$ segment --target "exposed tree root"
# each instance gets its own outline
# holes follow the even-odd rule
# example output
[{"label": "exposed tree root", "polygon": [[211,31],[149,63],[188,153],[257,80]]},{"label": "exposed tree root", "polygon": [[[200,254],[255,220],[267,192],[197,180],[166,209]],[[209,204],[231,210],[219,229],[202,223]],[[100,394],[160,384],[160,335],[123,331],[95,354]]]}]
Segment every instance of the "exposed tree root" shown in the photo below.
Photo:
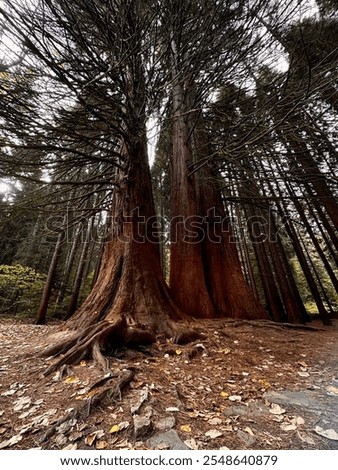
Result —
[{"label": "exposed tree root", "polygon": [[[76,408],[65,416],[61,418],[51,427],[46,431],[39,441],[41,443],[45,442],[53,436],[57,431],[57,429],[61,424],[73,419],[79,420],[80,419],[86,419],[92,411],[93,411],[99,406],[106,406],[110,405],[122,397],[122,392],[130,383],[133,379],[135,374],[134,370],[129,369],[122,371],[115,385],[108,386],[88,400],[85,404]],[[109,380],[113,380],[111,377]]]},{"label": "exposed tree root", "polygon": [[[40,355],[44,357],[57,357],[54,363],[49,366],[44,373],[45,377],[65,365],[76,364],[85,359],[92,358],[102,370],[105,375],[110,374],[109,361],[105,356],[115,355],[117,351],[123,347],[135,347],[146,346],[154,343],[157,339],[155,333],[150,330],[145,326],[137,324],[128,324],[124,317],[118,317],[113,321],[102,321],[91,326],[87,327],[80,332],[65,340],[44,350]],[[171,324],[169,333],[173,335],[173,342],[180,344],[185,344],[204,337],[204,335],[199,331],[183,327],[175,327]]]},{"label": "exposed tree root", "polygon": [[111,375],[111,372],[109,364],[109,360],[104,356],[103,355],[101,351],[99,341],[97,340],[93,342],[92,349],[92,356],[94,360],[101,368],[104,374],[107,375],[107,374]]},{"label": "exposed tree root", "polygon": [[127,328],[125,320],[119,318],[113,322],[100,322],[93,326],[87,327],[84,331],[72,338],[50,348],[42,353],[43,356],[62,355],[43,373],[46,376],[52,373],[64,364],[75,364],[86,358],[91,357],[98,362],[98,364],[103,370],[105,374],[109,368],[108,363],[100,351],[110,353],[113,348],[117,348],[125,344],[126,339],[131,340],[130,333],[126,334]]},{"label": "exposed tree root", "polygon": [[94,325],[89,326],[82,330],[78,333],[74,335],[70,338],[62,342],[56,344],[43,351],[41,354],[42,357],[46,357],[59,355],[64,353],[79,344],[86,338],[90,335],[94,335],[98,332],[101,332],[102,327],[107,323],[105,320]]},{"label": "exposed tree root", "polygon": [[179,331],[173,338],[174,343],[182,345],[187,344],[199,339],[204,339],[206,335],[203,333],[199,331],[193,329],[191,330],[187,329]]},{"label": "exposed tree root", "polygon": [[249,325],[259,327],[264,327],[281,330],[287,328],[291,329],[295,329],[315,331],[325,331],[324,329],[308,325],[303,324],[281,323],[277,323],[270,320],[234,320],[228,319],[230,320],[225,320],[226,326],[237,327],[244,325]]}]

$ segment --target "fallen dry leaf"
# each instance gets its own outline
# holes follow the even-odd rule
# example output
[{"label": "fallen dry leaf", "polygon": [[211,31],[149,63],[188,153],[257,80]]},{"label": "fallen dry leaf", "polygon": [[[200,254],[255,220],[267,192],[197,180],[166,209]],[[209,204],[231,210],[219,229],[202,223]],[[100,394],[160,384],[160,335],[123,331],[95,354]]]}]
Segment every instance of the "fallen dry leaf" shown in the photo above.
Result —
[{"label": "fallen dry leaf", "polygon": [[326,438],[330,440],[338,441],[338,433],[333,429],[328,429],[324,430],[322,427],[318,426],[316,426],[314,430],[317,434]]},{"label": "fallen dry leaf", "polygon": [[3,449],[7,447],[11,447],[21,441],[23,437],[22,436],[21,434],[14,436],[8,440],[4,441],[0,443],[0,449]]},{"label": "fallen dry leaf", "polygon": [[271,386],[270,382],[266,381],[268,380],[263,379],[259,379],[258,382],[259,383],[265,388],[270,388]]},{"label": "fallen dry leaf", "polygon": [[31,403],[32,399],[29,397],[22,397],[14,402],[14,406],[13,410],[16,411],[20,411],[29,407]]},{"label": "fallen dry leaf", "polygon": [[55,443],[59,446],[61,446],[65,445],[68,441],[67,437],[63,434],[58,434],[60,435],[57,435],[55,439]]},{"label": "fallen dry leaf", "polygon": [[230,348],[226,348],[224,349],[219,349],[217,352],[224,355],[229,355],[227,354],[231,353],[231,349]]},{"label": "fallen dry leaf", "polygon": [[0,395],[5,396],[10,396],[16,393],[17,390],[13,389],[9,390],[5,392],[4,392]]},{"label": "fallen dry leaf", "polygon": [[62,450],[77,450],[77,445],[76,443],[74,444],[70,444],[63,448]]},{"label": "fallen dry leaf", "polygon": [[298,416],[296,417],[295,417],[291,419],[291,423],[297,426],[300,426],[305,424],[305,420],[302,417]]},{"label": "fallen dry leaf", "polygon": [[109,433],[114,434],[112,433],[116,433],[120,431],[120,426],[118,425],[114,425],[110,428]]},{"label": "fallen dry leaf", "polygon": [[272,403],[269,411],[271,414],[278,415],[284,414],[286,411],[286,410],[280,407],[280,405],[273,403]]},{"label": "fallen dry leaf", "polygon": [[68,384],[78,383],[80,381],[78,377],[76,376],[70,376],[68,377],[63,381]]},{"label": "fallen dry leaf", "polygon": [[82,438],[83,436],[83,432],[79,431],[74,431],[70,433],[68,439],[69,437],[69,441],[73,442],[78,440]]},{"label": "fallen dry leaf", "polygon": [[313,445],[315,444],[315,442],[310,435],[305,434],[298,432],[297,433],[297,437],[298,435],[299,439],[308,444]]},{"label": "fallen dry leaf", "polygon": [[130,423],[127,421],[123,421],[125,422],[120,422],[119,424],[120,430],[124,430],[124,429],[128,428],[128,427]]},{"label": "fallen dry leaf", "polygon": [[301,371],[301,372],[299,371],[297,372],[300,377],[308,377],[311,375],[307,372]]},{"label": "fallen dry leaf", "polygon": [[297,364],[305,368],[309,367],[308,366],[308,364],[304,361],[298,361]]},{"label": "fallen dry leaf", "polygon": [[190,426],[191,425],[181,425],[180,428],[183,432],[190,433],[192,430]]},{"label": "fallen dry leaf", "polygon": [[[88,445],[92,445],[96,439],[101,439],[105,434],[104,430],[101,429],[91,433],[86,437],[85,441],[87,444],[87,438],[88,440]],[[91,444],[89,443],[90,441],[91,443]]]},{"label": "fallen dry leaf", "polygon": [[215,417],[215,418],[210,419],[209,418],[208,423],[212,425],[217,425],[215,426],[222,424],[223,420],[219,418]]},{"label": "fallen dry leaf", "polygon": [[238,395],[232,395],[227,398],[231,401],[235,402],[236,401],[241,401],[242,399],[242,397]]},{"label": "fallen dry leaf", "polygon": [[282,423],[280,426],[280,428],[284,431],[292,431],[297,429],[297,426],[294,424]]},{"label": "fallen dry leaf", "polygon": [[190,449],[195,450],[199,450],[199,447],[194,438],[186,440],[184,442]]},{"label": "fallen dry leaf", "polygon": [[223,435],[221,431],[214,429],[212,429],[208,431],[205,434],[206,436],[212,438],[210,439],[214,439],[222,436]]},{"label": "fallen dry leaf", "polygon": [[98,450],[102,450],[107,448],[108,447],[108,443],[105,441],[99,441],[97,442],[96,443],[96,449]]},{"label": "fallen dry leaf", "polygon": [[254,436],[254,434],[251,428],[250,427],[246,427],[244,430],[244,431],[252,436]]}]

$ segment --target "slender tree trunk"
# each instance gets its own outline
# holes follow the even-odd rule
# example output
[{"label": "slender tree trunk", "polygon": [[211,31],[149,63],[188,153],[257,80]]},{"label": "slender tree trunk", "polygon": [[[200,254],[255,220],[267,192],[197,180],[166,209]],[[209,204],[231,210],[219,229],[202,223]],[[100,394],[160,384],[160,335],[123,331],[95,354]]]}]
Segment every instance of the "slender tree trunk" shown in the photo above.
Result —
[{"label": "slender tree trunk", "polygon": [[[315,222],[317,227],[324,242],[329,252],[329,256],[332,260],[335,266],[338,266],[338,254],[336,250],[335,252],[333,240],[330,238],[328,233],[327,233],[322,225],[322,223],[319,219],[319,217],[317,213],[312,206],[311,203],[308,203],[308,209],[311,215],[311,216]],[[323,253],[325,257],[327,256]]]},{"label": "slender tree trunk", "polygon": [[89,248],[90,246],[93,229],[94,217],[92,217],[88,224],[86,238],[83,244],[79,262],[76,274],[71,292],[71,297],[65,317],[66,321],[76,310],[82,282]]},{"label": "slender tree trunk", "polygon": [[[274,259],[275,269],[279,271],[278,279],[281,286],[281,292],[283,297],[283,301],[288,315],[288,321],[292,323],[301,323],[311,320],[306,310],[293,275],[289,262],[281,237],[278,232],[277,222],[274,213],[269,213],[269,238],[270,246],[274,255]],[[276,193],[274,188],[269,179],[264,165],[259,165],[254,163],[254,169],[257,173],[259,170],[263,177],[263,181],[267,184],[270,193],[274,200],[277,200]],[[263,182],[260,185],[263,196],[267,196],[267,192]],[[281,192],[278,185],[279,195]]]},{"label": "slender tree trunk", "polygon": [[294,201],[293,201],[303,223],[306,230],[312,241],[312,242],[318,253],[332,282],[332,283],[338,293],[338,280],[333,270],[322,249],[314,233],[310,224],[309,223],[302,206],[299,201],[295,197]]},{"label": "slender tree trunk", "polygon": [[284,248],[278,235],[278,232],[275,221],[273,216],[270,216],[271,229],[271,234],[274,240],[269,243],[275,270],[277,274],[277,278],[286,312],[287,312],[287,320],[291,323],[302,323],[308,321],[309,317],[300,296],[287,259]]},{"label": "slender tree trunk", "polygon": [[323,284],[322,279],[318,271],[318,268],[314,262],[312,257],[308,246],[301,237],[299,237],[301,245],[303,246],[303,250],[307,258],[308,262],[311,267],[314,274],[314,276],[319,287],[323,297],[328,307],[331,316],[334,314],[333,310],[330,299],[329,299],[325,288]]},{"label": "slender tree trunk", "polygon": [[[310,268],[308,264],[304,253],[301,245],[298,238],[298,235],[295,229],[292,221],[288,219],[285,224],[285,227],[292,241],[294,249],[298,259],[303,271],[312,295],[315,302],[317,306],[320,316],[322,320],[324,325],[331,325],[331,321],[323,303],[316,283],[314,279]],[[284,214],[283,210],[280,208],[281,212],[280,214],[283,219]]]},{"label": "slender tree trunk", "polygon": [[[338,234],[337,230],[335,230],[327,216],[324,212],[322,207],[320,201],[318,201],[312,189],[308,184],[307,186],[307,190],[311,198],[311,202],[317,213],[323,225],[329,236],[332,243],[338,252]],[[337,256],[335,253],[335,259],[337,263]]]},{"label": "slender tree trunk", "polygon": [[255,278],[250,257],[247,240],[246,240],[245,236],[245,232],[242,226],[240,228],[240,235],[241,241],[243,248],[244,257],[247,268],[248,275],[250,286],[254,293],[256,298],[259,299],[259,295]]},{"label": "slender tree trunk", "polygon": [[246,216],[249,235],[251,239],[255,255],[265,297],[267,309],[272,319],[278,322],[284,321],[286,318],[282,300],[281,300],[274,274],[271,266],[271,262],[267,253],[265,243],[263,243],[261,239],[262,235],[261,231],[257,224],[257,216],[251,205],[246,205],[244,209]]},{"label": "slender tree trunk", "polygon": [[36,324],[41,325],[46,324],[46,316],[52,290],[57,268],[58,263],[63,243],[64,235],[64,230],[60,230],[54,250],[48,273],[41,300],[39,308],[37,314]]},{"label": "slender tree trunk", "polygon": [[252,291],[253,291],[256,298],[259,299],[259,295],[253,269],[249,251],[248,243],[246,238],[245,229],[243,225],[243,220],[240,208],[239,208],[237,204],[236,209],[236,215],[237,227],[239,238],[239,243],[241,244],[243,251],[243,263],[245,264],[247,272],[248,282]]},{"label": "slender tree trunk", "polygon": [[61,284],[56,301],[56,305],[62,305],[63,300],[65,296],[69,282],[75,258],[81,235],[82,229],[82,225],[81,223],[76,226],[75,231],[74,237],[71,244],[71,248],[68,254],[66,261],[65,267],[63,272]]},{"label": "slender tree trunk", "polygon": [[[291,219],[285,216],[289,212],[284,201],[281,203],[276,200],[276,206],[282,221],[285,219],[284,226],[291,241],[298,260],[302,269],[311,293],[316,304],[323,323],[329,325],[331,324],[329,317],[321,298],[319,290],[308,263],[301,244],[299,240],[297,232]],[[288,183],[284,181],[289,194],[292,198],[294,195]],[[282,200],[283,195],[281,189],[277,185],[278,194]],[[282,175],[282,171],[278,162],[276,162],[279,171]]]},{"label": "slender tree trunk", "polygon": [[294,155],[301,168],[302,172],[295,170],[298,177],[305,180],[310,183],[319,199],[320,204],[324,206],[327,213],[336,229],[338,231],[338,206],[337,201],[326,181],[325,175],[322,174],[313,158],[307,148],[305,143],[303,143],[301,136],[288,135],[287,138],[294,153]]}]

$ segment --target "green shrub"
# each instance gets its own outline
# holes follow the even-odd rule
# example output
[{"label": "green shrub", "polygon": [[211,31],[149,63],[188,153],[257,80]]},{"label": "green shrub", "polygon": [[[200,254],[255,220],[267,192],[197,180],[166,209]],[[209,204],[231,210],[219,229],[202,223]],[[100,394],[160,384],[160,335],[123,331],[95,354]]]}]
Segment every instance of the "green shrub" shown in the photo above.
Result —
[{"label": "green shrub", "polygon": [[20,265],[0,265],[0,314],[6,314],[13,315],[18,314],[27,316],[34,315],[38,307],[46,278],[46,276],[35,271],[34,269]]}]

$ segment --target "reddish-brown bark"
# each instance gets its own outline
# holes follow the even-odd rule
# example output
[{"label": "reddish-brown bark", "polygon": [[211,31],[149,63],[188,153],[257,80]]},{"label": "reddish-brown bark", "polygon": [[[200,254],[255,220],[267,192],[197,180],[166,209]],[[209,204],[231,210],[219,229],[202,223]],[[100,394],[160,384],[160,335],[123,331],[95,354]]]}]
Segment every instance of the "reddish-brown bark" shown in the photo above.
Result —
[{"label": "reddish-brown bark", "polygon": [[[259,301],[245,281],[236,246],[232,236],[231,227],[225,227],[222,223],[226,216],[221,196],[213,179],[209,166],[204,165],[192,175],[188,176],[194,163],[208,157],[207,141],[204,127],[199,115],[193,110],[193,83],[184,91],[179,84],[175,84],[173,96],[174,119],[173,123],[172,206],[172,217],[180,216],[195,223],[194,227],[173,226],[171,236],[177,238],[177,243],[172,244],[170,258],[171,265],[170,274],[170,286],[175,300],[182,309],[192,316],[227,316],[237,318],[266,318],[267,315]],[[188,235],[188,228],[192,228],[196,237],[193,244],[184,242],[183,237]]]},{"label": "reddish-brown bark", "polygon": [[[212,172],[211,166],[204,164],[195,174],[195,181],[199,207],[199,212],[205,219],[204,229],[205,235],[202,244],[203,266],[209,292],[216,309],[217,316],[251,319],[266,318],[267,314],[253,291],[247,284],[242,270],[232,227],[226,214],[217,181]],[[202,116],[195,116],[195,123],[192,123],[192,130],[195,159],[206,162],[208,155],[208,141]]]},{"label": "reddish-brown bark", "polygon": [[205,279],[201,244],[202,234],[201,219],[198,208],[195,188],[193,179],[188,176],[192,157],[187,126],[184,114],[185,107],[183,90],[180,84],[175,84],[173,94],[173,110],[174,114],[173,131],[172,176],[171,211],[171,238],[170,261],[170,289],[174,300],[181,309],[188,314],[195,317],[215,317],[215,310],[209,295]]},{"label": "reddish-brown bark", "polygon": [[129,161],[127,171],[120,177],[119,186],[115,195],[110,240],[106,242],[99,273],[96,283],[87,299],[69,321],[70,325],[76,328],[83,328],[103,320],[109,321],[121,317],[129,324],[139,324],[155,332],[171,333],[169,318],[176,319],[181,318],[181,313],[171,299],[161,271],[159,250],[155,234],[152,227],[155,221],[150,175],[147,159],[146,143],[145,136],[130,144],[124,146]]}]

